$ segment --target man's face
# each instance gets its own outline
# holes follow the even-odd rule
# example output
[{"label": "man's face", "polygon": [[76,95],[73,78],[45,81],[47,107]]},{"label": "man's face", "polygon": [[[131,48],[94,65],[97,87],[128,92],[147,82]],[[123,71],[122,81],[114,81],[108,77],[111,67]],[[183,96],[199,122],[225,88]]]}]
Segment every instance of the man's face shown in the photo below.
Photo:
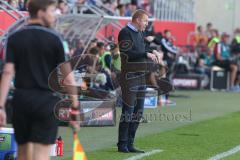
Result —
[{"label": "man's face", "polygon": [[138,27],[140,31],[144,31],[148,25],[148,16],[147,15],[143,15],[142,17],[137,19],[137,21]]},{"label": "man's face", "polygon": [[51,5],[44,11],[40,10],[39,13],[39,18],[43,21],[44,25],[44,26],[49,27],[51,27],[55,24],[56,20],[56,15],[55,13],[56,7],[55,5]]},{"label": "man's face", "polygon": [[225,36],[223,39],[224,43],[229,44],[230,42],[230,37],[229,36]]},{"label": "man's face", "polygon": [[97,43],[95,42],[91,42],[90,44],[90,48],[96,47],[97,45]]},{"label": "man's face", "polygon": [[102,56],[103,55],[105,51],[104,47],[99,47],[99,55]]},{"label": "man's face", "polygon": [[171,32],[169,31],[167,32],[166,33],[166,38],[171,38]]},{"label": "man's face", "polygon": [[208,24],[207,27],[208,30],[211,30],[212,28],[212,24]]},{"label": "man's face", "polygon": [[216,31],[212,30],[211,31],[211,36],[213,37],[217,37],[217,35]]},{"label": "man's face", "polygon": [[13,8],[17,8],[18,6],[18,5],[17,1],[13,0],[10,4]]},{"label": "man's face", "polygon": [[66,3],[65,2],[61,2],[63,3],[59,4],[59,9],[60,9],[62,13],[66,13],[68,9],[68,7]]},{"label": "man's face", "polygon": [[83,41],[79,40],[77,45],[79,49],[80,48],[83,47]]}]

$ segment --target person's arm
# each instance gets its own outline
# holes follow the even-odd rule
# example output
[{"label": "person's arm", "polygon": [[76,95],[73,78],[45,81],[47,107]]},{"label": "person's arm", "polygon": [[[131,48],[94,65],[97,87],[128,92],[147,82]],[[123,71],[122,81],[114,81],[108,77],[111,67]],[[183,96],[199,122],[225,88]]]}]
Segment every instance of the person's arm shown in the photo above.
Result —
[{"label": "person's arm", "polygon": [[6,119],[5,106],[4,108],[7,98],[11,83],[12,80],[15,72],[14,65],[13,63],[6,63],[4,66],[2,74],[2,77],[0,87],[0,127],[3,127],[6,123]]},{"label": "person's arm", "polygon": [[72,68],[69,62],[67,62],[61,65],[60,66],[60,70],[63,76],[64,77],[65,77],[63,81],[62,80],[62,85],[64,85],[64,87],[65,87],[68,94],[72,102],[72,107],[77,109],[79,106],[78,95],[78,91],[76,85],[76,83],[72,69]]},{"label": "person's arm", "polygon": [[4,126],[6,124],[6,120],[5,105],[10,87],[11,83],[12,80],[15,73],[15,63],[14,52],[15,54],[14,47],[14,40],[11,38],[13,37],[8,37],[6,45],[7,45],[6,52],[6,54],[5,65],[4,65],[1,79],[0,88],[0,127]]},{"label": "person's arm", "polygon": [[222,61],[220,60],[222,60],[221,51],[221,44],[216,44],[215,52],[216,60]]},{"label": "person's arm", "polygon": [[[66,89],[67,93],[69,94],[70,98],[72,101],[73,102],[72,107],[77,108],[78,108],[79,104],[77,98],[76,98],[78,93],[77,90],[76,84],[72,70],[71,63],[69,62],[65,62],[66,58],[65,59],[66,52],[64,48],[64,41],[59,38],[57,38],[55,42],[56,44],[56,65],[62,64],[59,66],[60,71],[64,78],[63,82],[62,80],[62,86],[63,84]],[[70,84],[71,86],[71,87],[69,86]]]},{"label": "person's arm", "polygon": [[[77,118],[80,114],[79,110],[78,91],[75,80],[72,67],[70,62],[65,62],[65,53],[63,44],[61,40],[59,38],[56,42],[58,47],[57,46],[56,57],[56,61],[57,65],[60,64],[62,64],[58,67],[60,67],[60,71],[64,78],[61,85],[62,85],[65,87],[66,91],[67,92],[72,103],[71,105],[70,112],[70,116],[71,116],[70,120],[70,124],[76,132],[77,131],[80,129],[80,123]],[[63,63],[64,62],[66,63]]]},{"label": "person's arm", "polygon": [[165,55],[172,59],[175,59],[175,57],[177,53],[177,52],[169,41],[168,42],[166,38],[162,38],[161,42],[162,50],[164,51],[164,55]]},{"label": "person's arm", "polygon": [[236,38],[234,38],[231,43],[231,52],[234,53],[239,53],[240,48],[238,42],[237,44]]},{"label": "person's arm", "polygon": [[170,42],[169,44],[165,38],[164,37],[161,41],[162,44],[168,51],[169,52],[173,54],[177,54],[178,51],[177,50],[172,44],[170,46]]}]

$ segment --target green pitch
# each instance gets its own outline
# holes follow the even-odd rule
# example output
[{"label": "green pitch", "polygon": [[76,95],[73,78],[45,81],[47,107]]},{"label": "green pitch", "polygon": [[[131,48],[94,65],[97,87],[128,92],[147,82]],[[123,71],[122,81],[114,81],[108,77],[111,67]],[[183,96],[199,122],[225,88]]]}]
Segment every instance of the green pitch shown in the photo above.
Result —
[{"label": "green pitch", "polygon": [[[173,107],[163,107],[159,109],[145,109],[145,115],[150,121],[141,125],[138,131],[135,145],[139,148],[143,149],[148,152],[154,150],[162,150],[162,151],[140,159],[147,160],[206,160],[211,157],[240,145],[240,107],[239,103],[240,94],[229,93],[225,92],[193,91],[179,91],[173,94],[176,98],[170,98],[178,104]],[[136,154],[125,154],[116,152],[117,132],[118,128],[116,127],[82,127],[79,136],[82,144],[83,144],[89,160],[124,160],[131,157],[136,156]],[[59,135],[61,135],[65,142],[65,156],[62,158],[51,158],[54,159],[58,159],[71,160],[72,148],[72,134],[70,129],[66,128],[60,128]],[[223,159],[226,160],[240,160],[240,153],[238,152]],[[119,119],[120,109],[118,109],[118,115],[117,119]]]}]

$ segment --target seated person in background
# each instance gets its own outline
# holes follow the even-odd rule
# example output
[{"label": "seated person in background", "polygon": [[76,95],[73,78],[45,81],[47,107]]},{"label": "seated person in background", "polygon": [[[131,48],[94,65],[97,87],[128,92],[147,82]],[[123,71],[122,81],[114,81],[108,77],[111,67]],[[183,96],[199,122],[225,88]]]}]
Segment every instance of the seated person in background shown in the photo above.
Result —
[{"label": "seated person in background", "polygon": [[93,88],[100,89],[105,89],[106,87],[105,86],[107,82],[107,78],[105,74],[103,73],[98,73],[94,79],[93,82]]},{"label": "seated person in background", "polygon": [[103,42],[98,42],[97,45],[99,52],[99,62],[102,66],[103,69],[110,74],[111,73],[110,68],[111,70],[111,63],[112,59],[111,54],[110,52],[105,50],[105,46]]},{"label": "seated person in background", "polygon": [[163,60],[167,62],[168,69],[169,67],[170,69],[175,60],[176,56],[176,55],[178,52],[178,50],[176,46],[175,47],[172,40],[172,36],[171,31],[166,29],[164,32],[164,36],[161,41],[162,50],[164,54]]},{"label": "seated person in background", "polygon": [[111,60],[112,58],[111,65],[111,70],[113,70],[115,72],[120,72],[121,70],[121,60],[120,53],[118,45],[113,43],[114,44],[110,44]]},{"label": "seated person in background", "polygon": [[203,28],[201,25],[197,27],[197,32],[194,37],[194,44],[195,42],[194,46],[196,47],[200,44],[203,45],[207,45],[208,41],[208,37],[204,32]]},{"label": "seated person in background", "polygon": [[94,38],[96,39],[92,39],[90,43],[87,48],[85,53],[82,54],[84,54],[89,52],[91,48],[97,47],[98,39]]},{"label": "seated person in background", "polygon": [[[166,63],[168,68],[171,69],[176,59],[176,55],[177,55],[179,51],[177,47],[175,45],[174,47],[173,41],[174,39],[173,38],[170,30],[166,29],[165,31],[164,29],[164,35],[162,39],[161,40],[161,45],[162,51],[164,55],[163,54],[163,59]],[[167,105],[170,104],[174,103],[173,102],[169,100],[169,94],[166,94],[166,101]],[[169,77],[170,71],[171,71],[170,69],[166,76],[167,77]]]},{"label": "seated person in background", "polygon": [[114,86],[114,88],[118,88],[119,87],[119,83],[120,79],[119,79],[121,71],[121,60],[119,48],[117,44],[112,43],[111,45],[110,43],[110,50],[112,59],[111,64],[111,79]]},{"label": "seated person in background", "polygon": [[223,60],[230,60],[231,58],[231,54],[229,42],[230,38],[230,35],[224,32],[221,37],[221,43],[220,41],[221,47],[221,56]]},{"label": "seated person in background", "polygon": [[[237,76],[238,68],[236,64],[232,61],[229,59],[230,55],[230,49],[227,45],[229,40],[229,35],[223,33],[221,42],[219,42],[213,43],[213,61],[212,65],[215,65],[225,69],[228,71],[230,71],[230,91],[236,92],[240,92],[240,89],[237,83],[236,85],[235,83],[237,79]],[[213,30],[213,35],[216,37],[218,37],[218,32],[217,30]]]},{"label": "seated person in background", "polygon": [[240,53],[240,28],[238,28],[235,30],[235,34],[234,32],[235,36],[233,40],[232,39],[231,48],[231,52],[236,55],[239,55]]},{"label": "seated person in background", "polygon": [[68,5],[68,4],[66,0],[58,0],[58,3],[56,11],[55,10],[56,15],[61,15],[69,13],[68,12],[68,8],[69,10]]},{"label": "seated person in background", "polygon": [[82,55],[83,57],[84,55],[84,59],[86,63],[84,63],[88,65],[87,68],[87,73],[96,74],[98,71],[99,70],[97,64],[98,66],[98,51],[97,47],[94,47],[90,49],[88,54]]},{"label": "seated person in background", "polygon": [[83,54],[84,48],[84,42],[83,41],[79,39],[78,41],[77,39],[76,46],[73,50],[73,56],[78,56],[82,54]]},{"label": "seated person in background", "polygon": [[111,67],[112,59],[111,54],[110,52],[105,50],[105,46],[103,42],[98,42],[97,45],[97,47],[99,51],[99,64],[100,64],[102,68],[101,72],[105,74],[107,78],[107,81],[105,85],[105,90],[112,90],[114,89],[111,78],[112,73],[111,71]]},{"label": "seated person in background", "polygon": [[206,76],[210,77],[210,68],[207,64],[207,62],[206,62],[208,57],[207,56],[206,54],[201,54],[197,59],[197,61],[195,67],[195,73],[203,75],[208,75]]}]

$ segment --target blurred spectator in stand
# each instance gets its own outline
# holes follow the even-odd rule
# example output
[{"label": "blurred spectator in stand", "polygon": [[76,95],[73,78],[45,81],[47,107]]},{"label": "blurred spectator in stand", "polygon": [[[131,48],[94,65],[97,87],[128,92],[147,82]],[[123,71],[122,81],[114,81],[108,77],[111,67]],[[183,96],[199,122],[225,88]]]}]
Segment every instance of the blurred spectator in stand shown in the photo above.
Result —
[{"label": "blurred spectator in stand", "polygon": [[[208,36],[203,31],[202,25],[197,27],[197,32],[194,38],[195,52],[196,50],[197,55],[196,64],[194,66],[194,72],[198,74],[204,75],[208,75],[206,76],[210,77],[210,66],[211,64],[210,59],[211,55],[209,51],[208,44]],[[212,36],[211,34],[210,38]]]},{"label": "blurred spectator in stand", "polygon": [[18,7],[19,11],[26,11],[26,6],[24,0],[19,0],[18,3]]},{"label": "blurred spectator in stand", "polygon": [[111,65],[112,63],[111,70],[113,70],[115,72],[120,72],[121,70],[121,60],[120,53],[118,45],[113,43],[114,44],[110,44],[110,49],[112,60]]},{"label": "blurred spectator in stand", "polygon": [[92,48],[93,47],[97,47],[97,45],[98,39],[94,38],[96,39],[91,40],[89,47]]},{"label": "blurred spectator in stand", "polygon": [[[152,11],[151,3],[148,1],[142,1],[141,7],[139,8],[141,8],[148,12],[151,18],[153,15],[153,9]],[[152,3],[153,3],[153,2],[152,1]]]},{"label": "blurred spectator in stand", "polygon": [[176,46],[175,47],[172,41],[172,35],[170,30],[166,29],[165,31],[164,29],[164,35],[161,41],[162,50],[164,54],[163,60],[167,62],[168,69],[169,68],[171,68],[173,63],[174,63],[176,56],[176,55],[178,52],[178,50]]},{"label": "blurred spectator in stand", "polygon": [[201,44],[202,45],[207,45],[208,41],[208,37],[204,32],[203,28],[201,25],[197,27],[197,33],[196,33],[194,38],[195,42],[195,46],[197,46],[200,42]]},{"label": "blurred spectator in stand", "polygon": [[200,74],[200,72],[205,73],[206,69],[205,65],[207,65],[205,57],[206,59],[208,56],[208,38],[206,34],[204,33],[203,28],[202,26],[198,26],[197,28],[197,32],[194,37],[194,44],[195,50],[197,54],[197,62],[195,66],[195,71]]},{"label": "blurred spectator in stand", "polygon": [[68,6],[67,1],[63,0],[58,0],[58,5],[56,10],[56,14],[58,15],[67,14],[68,12],[68,8],[69,10]]},{"label": "blurred spectator in stand", "polygon": [[231,52],[235,55],[240,55],[240,28],[237,28],[234,33],[234,37],[231,43]]},{"label": "blurred spectator in stand", "polygon": [[18,10],[19,10],[18,1],[19,0],[8,0],[8,4],[12,7]]},{"label": "blurred spectator in stand", "polygon": [[97,44],[98,40],[96,38],[92,40],[91,41],[88,47],[87,52],[88,53],[89,52],[91,48],[97,47]]},{"label": "blurred spectator in stand", "polygon": [[212,37],[211,36],[211,31],[213,27],[212,23],[210,22],[209,21],[206,25],[206,29],[205,33],[207,36],[209,41]]},{"label": "blurred spectator in stand", "polygon": [[97,4],[96,0],[87,0],[87,4],[90,6],[96,6],[96,2]]},{"label": "blurred spectator in stand", "polygon": [[208,66],[206,60],[207,62],[206,58],[207,60],[207,54],[202,54],[197,58],[196,65],[195,64],[194,69],[195,73],[203,75],[207,75],[209,78],[210,74],[210,67]]},{"label": "blurred spectator in stand", "polygon": [[[162,85],[164,82],[165,87],[169,89],[169,86],[171,89],[168,91],[172,90],[172,85],[168,85],[170,81],[168,79],[169,74],[167,75],[167,69],[163,61],[164,60],[166,61],[169,68],[170,68],[175,60],[175,54],[177,54],[177,48],[173,45],[172,41],[173,43],[171,32],[170,30],[165,30],[164,32],[164,36],[161,35],[161,33],[155,34],[153,28],[153,24],[151,23],[149,23],[149,25],[146,29],[145,33],[146,49],[147,50],[157,55],[158,60],[158,64],[162,65],[161,66],[158,72],[151,73],[150,76],[150,80],[153,85],[161,88],[162,89],[163,89],[161,92],[159,89],[159,99],[158,103],[161,104],[162,104],[162,99],[160,98],[160,94],[161,94],[164,89],[162,88],[158,85]],[[168,105],[175,103],[169,99],[169,94],[165,92],[164,93],[166,97],[166,101],[165,99],[164,102],[167,106]],[[159,51],[156,49],[150,46],[152,42],[153,42],[158,45],[161,45],[162,49],[162,52],[160,49]],[[164,81],[159,80],[164,77],[164,80],[162,79]],[[160,72],[164,74],[160,76]],[[160,83],[159,83],[160,81],[162,82]]]},{"label": "blurred spectator in stand", "polygon": [[111,67],[111,63],[112,57],[111,59],[111,54],[110,52],[105,50],[105,44],[103,42],[99,42],[98,41],[97,46],[99,50],[99,61],[102,66],[102,68],[110,74],[111,74],[111,70],[110,72]]},{"label": "blurred spectator in stand", "polygon": [[120,4],[117,6],[116,15],[119,16],[125,16],[126,9],[125,6],[126,5]]},{"label": "blurred spectator in stand", "polygon": [[118,4],[116,1],[112,1],[114,2],[110,3],[110,5],[109,9],[113,12],[117,10]]},{"label": "blurred spectator in stand", "polygon": [[131,2],[131,0],[117,0],[117,3],[120,4],[124,4],[124,5],[132,3]]},{"label": "blurred spectator in stand", "polygon": [[78,40],[76,46],[76,47],[73,52],[73,56],[78,56],[82,54],[83,54],[84,48],[84,44],[82,40]]},{"label": "blurred spectator in stand", "polygon": [[97,46],[99,50],[99,62],[102,67],[102,71],[101,72],[105,74],[107,79],[107,81],[105,85],[105,90],[113,90],[114,87],[113,87],[111,79],[112,72],[111,71],[111,67],[112,59],[111,54],[110,52],[105,50],[105,46],[103,42],[99,42],[98,41]]},{"label": "blurred spectator in stand", "polygon": [[209,56],[212,57],[214,53],[214,50],[218,48],[215,47],[217,46],[215,45],[220,43],[219,31],[216,29],[211,29],[211,33],[210,37],[211,37],[209,40],[208,44],[209,52]]},{"label": "blurred spectator in stand", "polygon": [[28,0],[24,0],[24,8],[26,12],[27,10]]},{"label": "blurred spectator in stand", "polygon": [[74,6],[73,7],[72,11],[71,12],[75,14],[78,13],[82,13],[86,12],[86,9],[83,9],[82,7],[86,2],[86,0],[76,0],[76,2]]},{"label": "blurred spectator in stand", "polygon": [[221,52],[222,60],[231,60],[231,55],[232,57],[230,47],[230,35],[225,32],[224,32],[221,37],[221,43],[220,41],[221,45]]},{"label": "blurred spectator in stand", "polygon": [[69,8],[70,13],[76,4],[77,0],[67,0],[68,8],[69,6]]},{"label": "blurred spectator in stand", "polygon": [[207,43],[205,43],[205,42],[202,38],[197,44],[195,47],[195,51],[196,51],[198,57],[202,55],[207,55],[209,51],[208,48]]},{"label": "blurred spectator in stand", "polygon": [[127,4],[126,7],[126,11],[125,16],[130,17],[131,17],[133,13],[137,10],[137,5],[136,1],[134,1],[132,0],[131,4]]},{"label": "blurred spectator in stand", "polygon": [[119,48],[117,44],[111,43],[110,45],[111,59],[112,57],[111,66],[111,79],[114,86],[114,88],[118,88],[119,87],[119,83],[120,79],[119,79],[121,71],[121,60]]},{"label": "blurred spectator in stand", "polygon": [[84,61],[85,63],[83,64],[87,64],[87,72],[89,73],[96,74],[98,72],[98,68],[100,68],[96,65],[98,65],[98,57],[99,51],[97,47],[92,47],[94,48],[91,48],[89,52],[87,53],[89,54],[82,55],[80,55],[84,57]]},{"label": "blurred spectator in stand", "polygon": [[228,71],[230,71],[230,91],[235,92],[240,92],[240,88],[239,88],[238,84],[235,84],[237,77],[238,68],[236,64],[228,59],[223,58],[226,57],[230,57],[225,55],[230,55],[229,51],[226,50],[226,48],[224,48],[224,52],[226,53],[223,53],[223,49],[221,45],[224,44],[226,47],[227,42],[229,39],[229,35],[224,34],[222,37],[222,42],[220,42],[218,30],[214,29],[212,31],[212,35],[213,37],[211,41],[208,43],[211,43],[211,47],[210,51],[212,51],[212,56],[213,60],[212,65],[214,65],[223,68]]}]

